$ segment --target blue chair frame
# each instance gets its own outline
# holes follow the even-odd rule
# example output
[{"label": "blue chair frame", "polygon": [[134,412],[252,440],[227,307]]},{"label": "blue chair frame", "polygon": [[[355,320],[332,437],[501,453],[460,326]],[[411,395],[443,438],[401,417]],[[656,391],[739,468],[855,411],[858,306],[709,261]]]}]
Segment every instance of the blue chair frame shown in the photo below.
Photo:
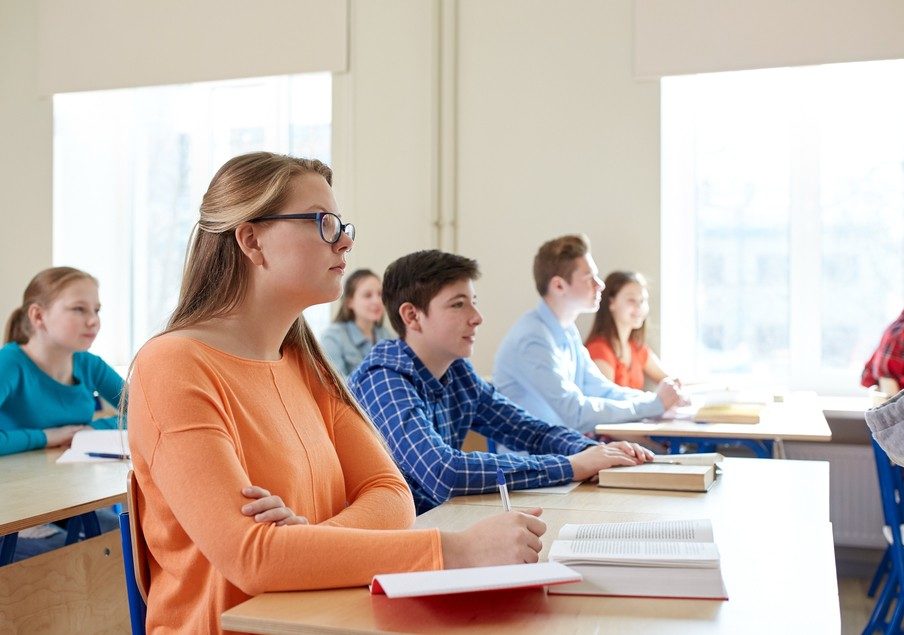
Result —
[{"label": "blue chair frame", "polygon": [[130,617],[130,622],[133,635],[144,635],[146,631],[147,597],[149,586],[149,572],[147,562],[147,550],[139,522],[137,501],[138,487],[133,471],[128,474],[128,491],[129,511],[120,513],[119,518],[126,588]]},{"label": "blue chair frame", "polygon": [[132,537],[129,512],[121,512],[119,518],[126,587],[130,618],[131,629],[132,635],[144,635],[146,631],[146,604],[140,593],[136,576],[132,546]]},{"label": "blue chair frame", "polygon": [[[878,631],[884,633],[900,633],[904,610],[904,543],[902,539],[902,524],[904,524],[904,469],[893,463],[876,441],[872,439],[885,524],[890,528],[891,542],[886,553],[889,562],[888,577],[877,599],[869,620],[863,631],[863,635],[870,635]],[[882,570],[881,566],[870,588],[874,593]],[[895,608],[889,619],[888,614],[893,603]]]},{"label": "blue chair frame", "polygon": [[[98,536],[102,533],[96,513],[92,511],[68,519],[67,526],[67,537],[65,541],[65,545],[73,544],[83,538],[86,539]],[[18,532],[14,532],[0,537],[0,567],[12,563],[18,542]]]},{"label": "blue chair frame", "polygon": [[694,437],[651,436],[652,440],[668,447],[670,454],[679,454],[683,445],[695,444],[697,452],[716,452],[718,446],[748,447],[757,458],[772,458],[774,454],[774,442],[770,440],[733,439],[729,438],[721,439]]}]

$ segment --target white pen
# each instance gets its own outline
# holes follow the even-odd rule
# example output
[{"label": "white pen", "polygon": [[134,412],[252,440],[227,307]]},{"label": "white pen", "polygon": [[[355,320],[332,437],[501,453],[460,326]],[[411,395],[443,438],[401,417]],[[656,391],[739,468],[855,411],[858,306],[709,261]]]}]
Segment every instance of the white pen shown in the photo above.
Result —
[{"label": "white pen", "polygon": [[501,496],[503,508],[506,513],[512,510],[504,474],[501,468],[497,468],[497,485]]}]

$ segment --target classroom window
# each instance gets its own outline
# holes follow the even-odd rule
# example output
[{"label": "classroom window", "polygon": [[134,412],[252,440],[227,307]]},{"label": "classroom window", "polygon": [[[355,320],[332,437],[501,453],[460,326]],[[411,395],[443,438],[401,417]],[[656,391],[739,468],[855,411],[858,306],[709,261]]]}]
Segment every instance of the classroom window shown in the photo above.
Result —
[{"label": "classroom window", "polygon": [[[100,280],[103,327],[92,350],[117,366],[127,366],[140,345],[163,327],[177,300],[188,237],[197,219],[201,198],[216,170],[231,156],[261,149],[330,161],[332,94],[329,73],[310,74],[54,95],[54,152],[53,263],[83,268]],[[328,304],[306,310],[306,317],[317,331],[329,322]]]},{"label": "classroom window", "polygon": [[904,115],[904,60],[762,70],[667,78],[662,80],[662,237],[662,339],[664,363],[689,378],[734,380],[838,394],[855,394],[861,370],[886,325],[904,309]]}]

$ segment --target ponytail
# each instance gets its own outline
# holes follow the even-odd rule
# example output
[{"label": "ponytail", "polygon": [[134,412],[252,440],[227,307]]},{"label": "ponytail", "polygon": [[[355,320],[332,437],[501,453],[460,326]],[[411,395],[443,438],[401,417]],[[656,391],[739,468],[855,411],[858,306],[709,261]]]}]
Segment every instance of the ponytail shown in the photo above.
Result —
[{"label": "ponytail", "polygon": [[17,307],[11,314],[6,324],[4,334],[4,343],[14,342],[21,345],[27,343],[30,336],[29,332],[30,326],[26,311],[21,307]]}]

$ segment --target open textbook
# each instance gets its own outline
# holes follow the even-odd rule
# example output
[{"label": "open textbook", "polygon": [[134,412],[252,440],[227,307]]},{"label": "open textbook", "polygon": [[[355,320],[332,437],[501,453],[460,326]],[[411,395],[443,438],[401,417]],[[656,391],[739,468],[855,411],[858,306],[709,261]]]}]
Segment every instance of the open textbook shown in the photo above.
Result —
[{"label": "open textbook", "polygon": [[721,572],[719,552],[714,542],[710,520],[674,520],[662,521],[564,525],[550,548],[549,560],[562,563],[583,575],[583,582],[549,588],[549,593],[624,596],[717,599],[728,600]]}]

